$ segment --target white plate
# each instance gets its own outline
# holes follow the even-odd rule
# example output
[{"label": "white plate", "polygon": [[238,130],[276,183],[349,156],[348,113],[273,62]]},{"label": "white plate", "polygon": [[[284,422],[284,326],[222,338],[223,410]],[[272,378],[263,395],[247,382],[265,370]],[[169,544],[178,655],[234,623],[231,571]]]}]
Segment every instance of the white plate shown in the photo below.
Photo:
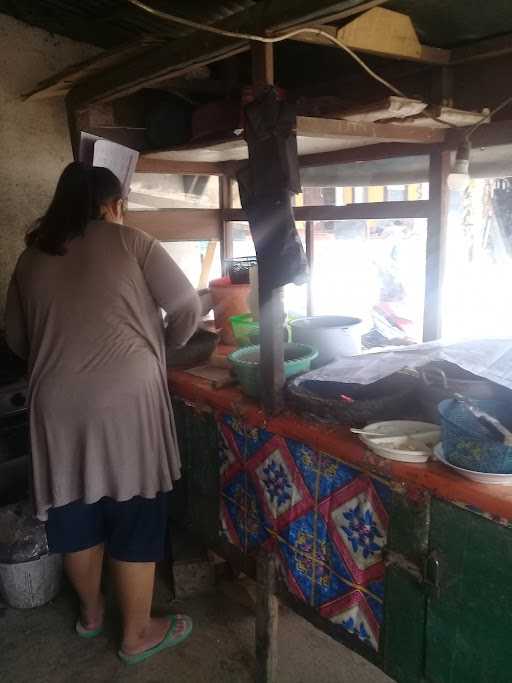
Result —
[{"label": "white plate", "polygon": [[[367,425],[363,430],[371,434],[380,434],[383,436],[411,436],[417,433],[427,433],[431,432],[441,434],[439,425],[417,421],[394,420],[375,423]],[[358,435],[367,446],[374,447],[370,437],[363,434]]]},{"label": "white plate", "polygon": [[495,485],[512,485],[512,474],[505,474],[485,473],[461,468],[452,464],[445,459],[443,449],[442,443],[438,443],[434,449],[434,454],[437,460],[457,472],[464,477],[482,484]]},{"label": "white plate", "polygon": [[395,450],[387,448],[374,444],[369,443],[368,446],[375,454],[387,459],[401,462],[414,463],[419,463],[419,464],[427,462],[431,454],[429,453],[416,453],[411,451]]}]

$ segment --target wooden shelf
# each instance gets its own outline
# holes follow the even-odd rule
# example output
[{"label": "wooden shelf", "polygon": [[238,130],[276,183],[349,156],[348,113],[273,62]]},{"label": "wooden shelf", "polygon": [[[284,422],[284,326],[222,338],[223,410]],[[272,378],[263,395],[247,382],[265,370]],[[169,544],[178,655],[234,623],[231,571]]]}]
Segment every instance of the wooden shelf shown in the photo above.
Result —
[{"label": "wooden shelf", "polygon": [[[446,132],[442,129],[434,129],[405,124],[376,123],[301,116],[297,118],[297,141],[300,156],[374,145],[382,143],[412,143],[429,145],[444,142]],[[164,160],[177,162],[214,163],[243,160],[247,158],[247,145],[242,137],[234,135],[220,140],[194,143],[186,146],[147,154],[142,157],[147,160]]]}]

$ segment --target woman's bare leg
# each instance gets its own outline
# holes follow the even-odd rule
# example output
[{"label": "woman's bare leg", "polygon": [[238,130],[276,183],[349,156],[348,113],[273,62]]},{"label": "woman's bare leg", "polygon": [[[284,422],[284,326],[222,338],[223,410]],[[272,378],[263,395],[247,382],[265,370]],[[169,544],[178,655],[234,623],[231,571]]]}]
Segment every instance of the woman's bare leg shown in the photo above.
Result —
[{"label": "woman's bare leg", "polygon": [[81,608],[81,615],[80,620],[83,627],[88,630],[94,630],[100,627],[103,621],[104,611],[104,601],[101,591],[101,580],[104,550],[103,543],[89,549],[73,553],[65,554],[64,559],[64,566],[69,579],[79,596]]},{"label": "woman's bare leg", "polygon": [[151,618],[151,611],[155,574],[155,563],[123,562],[116,560],[112,560],[112,568],[123,618],[123,636],[121,648],[125,654],[137,654],[154,646],[161,642],[169,629],[169,618]]}]

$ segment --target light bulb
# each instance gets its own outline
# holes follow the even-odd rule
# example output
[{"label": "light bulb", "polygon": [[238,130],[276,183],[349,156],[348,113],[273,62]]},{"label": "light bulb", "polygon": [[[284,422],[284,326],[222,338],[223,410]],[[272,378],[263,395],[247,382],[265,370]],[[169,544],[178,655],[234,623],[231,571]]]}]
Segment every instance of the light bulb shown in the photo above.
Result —
[{"label": "light bulb", "polygon": [[463,173],[453,172],[448,175],[447,182],[448,188],[453,191],[461,192],[465,191],[469,184],[470,179],[468,173]]},{"label": "light bulb", "polygon": [[466,141],[461,144],[457,150],[456,157],[452,172],[447,176],[447,184],[450,190],[461,192],[465,191],[468,186],[470,180],[469,175],[469,161],[471,150],[471,145],[469,141]]}]

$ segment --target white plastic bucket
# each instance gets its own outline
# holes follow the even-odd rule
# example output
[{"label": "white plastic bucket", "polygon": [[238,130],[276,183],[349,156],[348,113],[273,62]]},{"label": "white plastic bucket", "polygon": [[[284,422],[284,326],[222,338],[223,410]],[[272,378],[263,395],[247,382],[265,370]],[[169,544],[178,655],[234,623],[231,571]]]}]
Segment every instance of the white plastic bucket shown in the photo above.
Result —
[{"label": "white plastic bucket", "polygon": [[25,609],[42,606],[55,598],[59,591],[62,577],[62,555],[56,554],[46,554],[37,559],[25,562],[10,564],[0,563],[0,593],[2,597],[9,606],[14,608]]}]

